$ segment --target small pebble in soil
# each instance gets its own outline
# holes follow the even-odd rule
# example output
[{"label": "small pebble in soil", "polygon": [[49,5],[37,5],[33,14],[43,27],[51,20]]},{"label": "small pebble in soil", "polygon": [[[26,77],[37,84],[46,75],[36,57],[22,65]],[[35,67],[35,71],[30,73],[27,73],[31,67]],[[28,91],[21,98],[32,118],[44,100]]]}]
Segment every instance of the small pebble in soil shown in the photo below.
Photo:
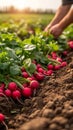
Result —
[{"label": "small pebble in soil", "polygon": [[61,114],[62,110],[62,107],[57,107],[55,111],[55,113],[56,115]]},{"label": "small pebble in soil", "polygon": [[54,123],[50,125],[48,130],[59,130],[59,128],[57,124],[55,123]]},{"label": "small pebble in soil", "polygon": [[53,118],[55,115],[54,111],[51,109],[45,109],[43,112],[42,116],[45,117],[49,118]]},{"label": "small pebble in soil", "polygon": [[64,125],[64,127],[67,123],[69,121],[65,118],[60,116],[55,116],[57,117],[53,118],[52,123],[55,123],[62,126]]},{"label": "small pebble in soil", "polygon": [[29,122],[22,125],[21,128],[17,129],[18,130],[47,130],[49,124],[48,119],[44,118],[42,118],[38,117],[38,118],[33,119]]}]

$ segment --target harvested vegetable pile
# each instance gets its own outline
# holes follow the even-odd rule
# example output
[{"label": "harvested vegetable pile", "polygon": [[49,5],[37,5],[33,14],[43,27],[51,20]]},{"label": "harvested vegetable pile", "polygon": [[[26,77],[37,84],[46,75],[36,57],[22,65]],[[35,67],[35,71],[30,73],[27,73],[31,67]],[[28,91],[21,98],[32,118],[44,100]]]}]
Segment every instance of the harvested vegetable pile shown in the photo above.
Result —
[{"label": "harvested vegetable pile", "polygon": [[73,89],[72,91],[73,83],[73,51],[72,53],[73,47],[73,42],[71,35],[65,32],[65,33],[62,37],[58,39],[53,39],[55,38],[51,35],[48,37],[46,33],[41,32],[34,35],[33,34],[28,38],[23,40],[19,38],[16,34],[8,32],[1,32],[0,37],[0,123],[0,127],[2,130],[7,129],[12,130],[16,129],[23,130],[60,130],[58,129],[65,130],[72,130],[73,128],[73,100],[72,102],[73,96]]}]

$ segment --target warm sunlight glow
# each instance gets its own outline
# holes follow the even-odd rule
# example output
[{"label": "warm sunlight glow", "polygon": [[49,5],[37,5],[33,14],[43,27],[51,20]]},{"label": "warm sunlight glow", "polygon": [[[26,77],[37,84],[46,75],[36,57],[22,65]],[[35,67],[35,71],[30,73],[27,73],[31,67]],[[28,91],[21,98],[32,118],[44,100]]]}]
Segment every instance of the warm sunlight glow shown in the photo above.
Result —
[{"label": "warm sunlight glow", "polygon": [[15,0],[13,5],[17,8],[21,10],[22,9],[28,7],[30,5],[32,8],[32,5],[30,1],[26,0]]},{"label": "warm sunlight glow", "polygon": [[[39,0],[1,0],[0,1],[1,4],[3,4],[3,6],[11,6],[11,5],[15,7],[16,8],[22,10],[20,9],[29,8],[27,7],[32,8],[34,9],[39,8],[39,4],[40,4]],[[1,2],[2,1],[2,3]]]},{"label": "warm sunlight glow", "polygon": [[53,2],[54,0],[0,0],[0,7],[6,7],[7,5],[7,7],[12,5],[13,6],[21,10],[22,9],[29,7],[29,8],[36,9],[40,9],[38,8],[45,9],[57,9],[60,4],[61,4],[61,0],[55,0],[55,2],[54,4]]}]

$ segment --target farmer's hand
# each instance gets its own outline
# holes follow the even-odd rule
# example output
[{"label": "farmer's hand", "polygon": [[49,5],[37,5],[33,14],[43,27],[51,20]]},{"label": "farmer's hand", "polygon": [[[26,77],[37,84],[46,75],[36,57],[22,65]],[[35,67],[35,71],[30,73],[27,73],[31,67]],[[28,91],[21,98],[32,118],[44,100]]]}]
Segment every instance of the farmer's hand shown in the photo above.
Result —
[{"label": "farmer's hand", "polygon": [[50,23],[48,26],[47,24],[47,26],[44,30],[45,32],[49,32],[49,31],[51,27]]},{"label": "farmer's hand", "polygon": [[61,26],[58,24],[55,25],[50,28],[50,33],[56,38],[57,38],[61,35],[63,30]]}]

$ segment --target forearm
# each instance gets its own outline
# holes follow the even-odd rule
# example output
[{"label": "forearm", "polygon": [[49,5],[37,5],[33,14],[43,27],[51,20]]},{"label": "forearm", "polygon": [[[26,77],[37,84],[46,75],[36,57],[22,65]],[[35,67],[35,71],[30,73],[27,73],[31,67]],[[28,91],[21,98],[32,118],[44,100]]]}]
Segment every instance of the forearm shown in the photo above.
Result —
[{"label": "forearm", "polygon": [[60,22],[61,20],[62,19],[63,19],[66,14],[67,14],[70,9],[71,5],[67,5],[63,6],[60,6],[55,16],[51,22],[50,25],[50,27]]},{"label": "forearm", "polygon": [[73,23],[73,9],[70,9],[69,13],[60,21],[59,25],[63,30],[69,25],[72,23]]}]

